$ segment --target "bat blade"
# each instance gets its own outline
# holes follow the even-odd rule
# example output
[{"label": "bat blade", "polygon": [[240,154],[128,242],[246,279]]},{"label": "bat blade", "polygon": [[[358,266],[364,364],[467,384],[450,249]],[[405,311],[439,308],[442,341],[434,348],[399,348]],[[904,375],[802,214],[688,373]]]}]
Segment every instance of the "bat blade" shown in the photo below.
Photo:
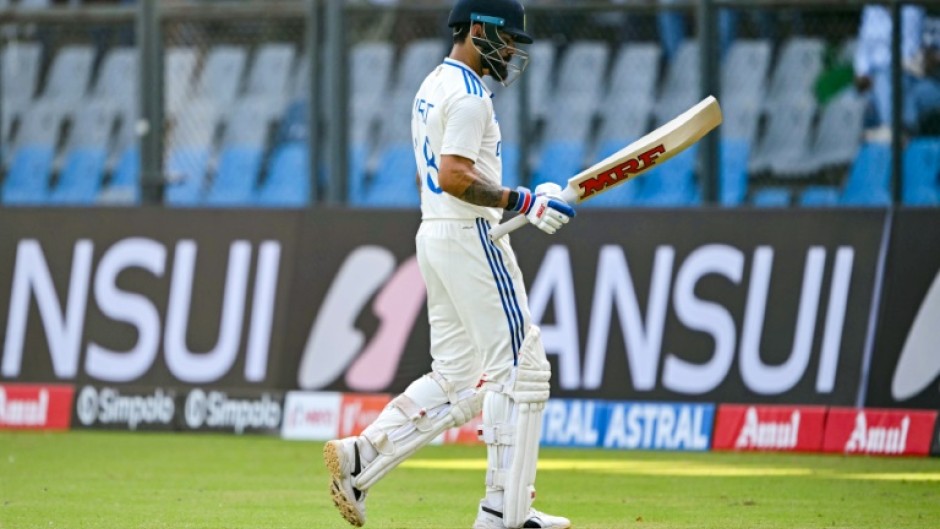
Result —
[{"label": "bat blade", "polygon": [[[722,111],[715,96],[708,96],[697,104],[665,124],[578,174],[570,178],[561,195],[562,199],[571,204],[578,204],[634,178],[669,160],[698,141],[722,122]],[[525,225],[527,221],[524,215],[519,215],[491,229],[490,238],[495,240]]]},{"label": "bat blade", "polygon": [[698,141],[722,122],[722,115],[719,103],[713,96],[709,96],[672,120],[568,180],[568,187],[563,198],[571,198],[576,203],[582,202],[634,178],[669,160]]}]

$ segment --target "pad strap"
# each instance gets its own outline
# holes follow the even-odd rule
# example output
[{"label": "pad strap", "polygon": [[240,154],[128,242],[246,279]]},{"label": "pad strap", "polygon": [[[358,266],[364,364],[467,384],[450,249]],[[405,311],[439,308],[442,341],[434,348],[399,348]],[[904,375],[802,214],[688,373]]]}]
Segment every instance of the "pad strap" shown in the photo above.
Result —
[{"label": "pad strap", "polygon": [[420,406],[412,399],[404,394],[402,394],[391,401],[390,405],[394,406],[400,410],[415,426],[420,431],[426,432],[433,428],[432,422],[428,417],[428,413],[426,409]]},{"label": "pad strap", "polygon": [[504,423],[493,425],[481,425],[477,432],[479,440],[488,445],[496,445],[509,446],[514,445],[515,429],[511,424]]},{"label": "pad strap", "polygon": [[486,476],[486,486],[502,489],[505,488],[507,477],[506,471],[498,469],[488,469]]},{"label": "pad strap", "polygon": [[473,388],[458,390],[438,373],[433,372],[412,383],[406,391],[392,400],[377,420],[363,432],[362,436],[374,446],[378,454],[354,480],[354,486],[361,490],[367,490],[405,459],[449,428],[463,425],[479,414],[482,408],[483,393]]}]

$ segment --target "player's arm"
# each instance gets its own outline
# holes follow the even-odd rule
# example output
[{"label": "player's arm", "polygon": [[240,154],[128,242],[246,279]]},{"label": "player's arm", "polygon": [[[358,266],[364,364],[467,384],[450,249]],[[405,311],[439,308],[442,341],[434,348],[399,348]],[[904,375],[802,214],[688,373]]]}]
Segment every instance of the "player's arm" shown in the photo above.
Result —
[{"label": "player's arm", "polygon": [[524,214],[529,221],[547,233],[553,233],[574,216],[574,210],[554,192],[533,193],[523,186],[513,190],[490,181],[477,171],[474,161],[479,154],[486,123],[491,118],[482,100],[470,96],[458,100],[449,106],[445,127],[439,174],[439,185],[443,191],[465,202],[484,207],[497,207]]},{"label": "player's arm", "polygon": [[509,199],[510,190],[484,177],[475,167],[475,161],[481,153],[483,138],[488,123],[492,118],[485,100],[475,95],[466,95],[447,102],[442,110],[445,114],[438,182],[443,191],[459,199],[478,206],[506,208]]},{"label": "player's arm", "polygon": [[469,203],[480,206],[506,208],[510,198],[510,194],[514,192],[507,188],[490,183],[477,172],[474,162],[468,158],[454,154],[442,156],[439,177],[439,185],[444,192]]},{"label": "player's arm", "polygon": [[574,209],[560,198],[561,188],[556,184],[543,184],[537,187],[534,195],[528,188],[520,187],[514,190],[490,183],[478,173],[470,159],[455,155],[442,155],[439,182],[442,190],[464,201],[481,206],[502,208],[525,215],[528,221],[547,233],[553,234],[565,224],[575,215]]}]

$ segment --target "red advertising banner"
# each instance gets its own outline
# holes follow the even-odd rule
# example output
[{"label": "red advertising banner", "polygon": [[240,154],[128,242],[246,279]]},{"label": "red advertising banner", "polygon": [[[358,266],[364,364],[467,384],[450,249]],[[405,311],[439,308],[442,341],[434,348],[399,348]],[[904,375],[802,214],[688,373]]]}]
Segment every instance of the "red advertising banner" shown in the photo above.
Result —
[{"label": "red advertising banner", "polygon": [[391,399],[391,395],[381,394],[356,394],[349,393],[343,394],[340,407],[338,432],[340,438],[349,436],[358,435],[370,424],[375,420]]},{"label": "red advertising banner", "polygon": [[930,450],[933,431],[937,416],[937,411],[838,408],[830,408],[823,444],[822,451],[850,454],[893,455],[927,455]]},{"label": "red advertising banner", "polygon": [[818,452],[822,444],[826,414],[826,408],[821,406],[767,406],[719,405],[713,437],[713,450]]},{"label": "red advertising banner", "polygon": [[29,430],[65,430],[70,427],[74,390],[72,386],[62,385],[35,385],[5,384],[0,386],[0,429]]}]

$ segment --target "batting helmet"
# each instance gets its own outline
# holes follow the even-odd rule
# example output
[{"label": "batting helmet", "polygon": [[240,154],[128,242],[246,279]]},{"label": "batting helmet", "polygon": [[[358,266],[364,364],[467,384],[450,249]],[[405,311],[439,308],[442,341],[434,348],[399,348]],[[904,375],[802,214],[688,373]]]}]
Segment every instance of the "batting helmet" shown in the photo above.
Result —
[{"label": "batting helmet", "polygon": [[448,26],[453,27],[462,24],[469,24],[475,22],[487,22],[495,24],[501,30],[511,35],[519,43],[528,44],[533,42],[533,38],[525,31],[525,17],[524,8],[518,0],[458,0],[449,15]]}]

